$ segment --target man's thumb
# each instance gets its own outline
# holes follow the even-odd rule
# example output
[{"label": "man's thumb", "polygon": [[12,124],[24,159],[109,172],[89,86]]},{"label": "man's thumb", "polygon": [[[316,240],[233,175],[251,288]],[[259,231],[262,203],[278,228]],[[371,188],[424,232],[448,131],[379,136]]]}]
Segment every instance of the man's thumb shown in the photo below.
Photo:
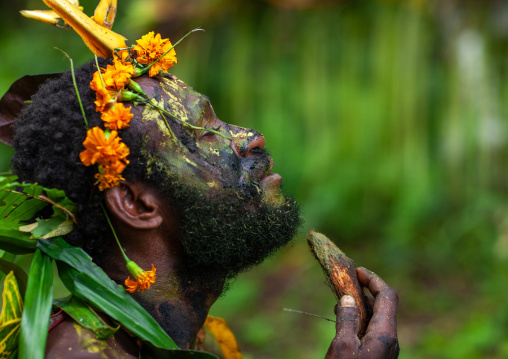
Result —
[{"label": "man's thumb", "polygon": [[337,332],[337,336],[341,338],[346,338],[352,336],[357,337],[358,329],[359,331],[360,320],[358,307],[356,301],[351,295],[345,295],[341,297],[338,310],[336,328]]},{"label": "man's thumb", "polygon": [[359,312],[356,301],[351,295],[345,295],[340,300],[337,314],[336,331],[336,335],[330,346],[326,356],[326,358],[349,358],[358,353],[360,342],[357,335],[359,328]]}]

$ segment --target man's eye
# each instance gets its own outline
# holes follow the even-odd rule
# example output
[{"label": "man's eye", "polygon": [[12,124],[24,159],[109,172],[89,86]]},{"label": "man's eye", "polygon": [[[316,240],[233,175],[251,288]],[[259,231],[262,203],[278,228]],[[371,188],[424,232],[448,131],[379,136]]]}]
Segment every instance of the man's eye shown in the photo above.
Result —
[{"label": "man's eye", "polygon": [[203,130],[196,130],[196,135],[197,139],[202,139],[208,137],[212,137],[210,136],[215,134],[205,129]]},{"label": "man's eye", "polygon": [[206,130],[202,130],[201,134],[200,135],[201,138],[212,135],[212,132]]},{"label": "man's eye", "polygon": [[[214,132],[210,131],[205,128],[204,130],[196,130],[196,136],[198,140],[201,139],[205,139],[209,138],[211,139],[215,134]],[[214,131],[218,131],[220,130],[220,126],[216,127],[218,128],[213,128]]]}]

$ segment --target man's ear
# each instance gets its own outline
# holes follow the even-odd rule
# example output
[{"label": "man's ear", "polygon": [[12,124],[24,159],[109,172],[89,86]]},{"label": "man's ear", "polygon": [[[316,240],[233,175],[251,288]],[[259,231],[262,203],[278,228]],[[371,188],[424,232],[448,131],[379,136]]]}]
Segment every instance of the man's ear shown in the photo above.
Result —
[{"label": "man's ear", "polygon": [[116,217],[130,227],[138,229],[150,229],[159,227],[163,220],[163,203],[158,197],[155,190],[140,183],[134,183],[122,182],[119,186],[109,189],[105,192],[105,202],[110,212]]}]

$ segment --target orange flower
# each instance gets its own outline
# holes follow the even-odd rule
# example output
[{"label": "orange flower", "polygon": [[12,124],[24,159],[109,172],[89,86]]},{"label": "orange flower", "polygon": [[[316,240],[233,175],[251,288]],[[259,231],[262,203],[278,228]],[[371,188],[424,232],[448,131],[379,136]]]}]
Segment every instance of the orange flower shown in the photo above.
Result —
[{"label": "orange flower", "polygon": [[130,293],[132,293],[138,290],[143,291],[147,289],[155,282],[156,276],[156,269],[152,263],[152,271],[143,271],[134,261],[129,261],[127,264],[127,268],[134,278],[132,281],[129,276],[125,281],[126,290]]},{"label": "orange flower", "polygon": [[115,57],[113,65],[107,65],[107,69],[100,68],[101,77],[98,70],[94,73],[92,81],[90,83],[90,87],[96,92],[105,87],[109,91],[118,91],[124,88],[124,87],[129,81],[132,76],[136,72],[131,62],[125,62]]},{"label": "orange flower", "polygon": [[124,87],[129,81],[131,77],[135,72],[133,65],[130,62],[124,63],[120,60],[115,60],[113,65],[108,65],[105,71],[102,76],[106,89],[119,91],[123,89]]},{"label": "orange flower", "polygon": [[108,108],[112,106],[116,103],[116,97],[117,93],[113,91],[109,91],[107,90],[103,87],[102,87],[97,90],[96,91],[96,101],[94,102],[96,106],[96,110],[97,112],[101,112]]},{"label": "orange flower", "polygon": [[113,130],[117,130],[122,129],[128,127],[131,119],[132,119],[133,115],[130,111],[130,108],[126,108],[123,103],[117,103],[115,106],[106,111],[102,112],[101,118],[105,123],[105,127]]},{"label": "orange flower", "polygon": [[124,143],[120,142],[121,138],[117,136],[117,131],[112,131],[106,139],[106,134],[100,127],[94,127],[87,131],[87,136],[83,144],[85,146],[85,150],[80,153],[80,159],[85,166],[89,166],[98,163],[104,165],[110,165],[121,160],[126,164],[130,163],[126,158],[129,154],[129,148]]},{"label": "orange flower", "polygon": [[99,165],[99,171],[94,177],[98,180],[93,184],[98,186],[99,191],[104,191],[105,189],[112,188],[119,185],[120,181],[126,180],[120,174],[126,166],[123,163],[118,161],[113,164],[113,166],[109,166]]},{"label": "orange flower", "polygon": [[[137,40],[137,45],[133,48],[136,52],[136,60],[141,64],[149,65],[156,61],[161,56],[173,46],[169,40],[170,39],[161,39],[160,33],[154,36],[154,32],[153,31],[145,35],[139,40]],[[166,71],[177,62],[176,54],[173,48],[172,50],[150,68],[149,73],[150,77],[156,76],[160,71]]]},{"label": "orange flower", "polygon": [[96,92],[105,87],[102,84],[102,83],[101,79],[99,75],[99,71],[97,71],[93,74],[93,78],[91,82],[90,81],[90,86],[92,90]]},{"label": "orange flower", "polygon": [[113,57],[114,59],[114,61],[119,60],[123,62],[127,62],[127,58],[128,59],[130,55],[129,50],[126,49],[124,50],[117,51]]}]

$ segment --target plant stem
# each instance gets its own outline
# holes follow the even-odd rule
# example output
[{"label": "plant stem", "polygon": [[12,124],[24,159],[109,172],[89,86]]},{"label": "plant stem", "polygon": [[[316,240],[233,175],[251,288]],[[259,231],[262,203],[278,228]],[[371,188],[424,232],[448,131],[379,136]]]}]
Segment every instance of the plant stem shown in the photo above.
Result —
[{"label": "plant stem", "polygon": [[143,69],[143,73],[146,73],[153,65],[159,61],[173,49],[182,41],[192,33],[198,31],[204,31],[203,29],[197,28],[195,29],[194,29],[189,32],[179,40],[169,49],[163,54],[155,61],[151,64],[145,68]]},{"label": "plant stem", "polygon": [[126,263],[130,262],[130,260],[125,253],[120,243],[113,226],[106,211],[102,202],[100,204],[108,223],[113,233],[114,237],[121,252],[123,256]]},{"label": "plant stem", "polygon": [[89,128],[84,109],[82,103],[77,86],[74,70],[72,58],[64,51],[56,47],[54,48],[60,51],[69,59],[70,63],[71,73],[75,90],[78,100],[82,114],[83,118],[85,122],[86,129],[88,130]]},{"label": "plant stem", "polygon": [[99,74],[100,79],[103,87],[106,88],[105,84],[103,80],[101,72],[98,61],[98,58],[96,54],[94,54],[95,58],[96,66],[97,66],[97,70]]},{"label": "plant stem", "polygon": [[151,105],[157,108],[161,111],[169,115],[183,124],[193,129],[199,130],[203,130],[211,132],[221,136],[222,137],[227,139],[229,140],[233,140],[230,137],[220,132],[213,129],[197,126],[195,126],[184,121],[178,118],[172,114],[165,110],[150,102]]}]

